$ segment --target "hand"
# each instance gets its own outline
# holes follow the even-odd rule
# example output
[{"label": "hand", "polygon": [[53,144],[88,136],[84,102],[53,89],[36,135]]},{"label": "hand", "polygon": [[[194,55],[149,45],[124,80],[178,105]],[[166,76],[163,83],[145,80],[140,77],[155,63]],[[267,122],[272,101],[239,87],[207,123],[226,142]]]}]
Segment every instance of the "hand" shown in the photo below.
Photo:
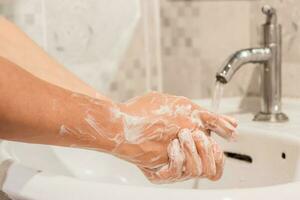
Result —
[{"label": "hand", "polygon": [[[107,100],[99,100],[80,95],[72,95],[70,101],[71,108],[65,107],[67,113],[81,113],[72,117],[77,123],[65,121],[60,130],[61,142],[68,140],[68,143],[73,142],[72,147],[89,148],[93,148],[94,150],[105,151],[135,164],[141,169],[150,181],[160,183],[179,181],[195,177],[206,177],[212,180],[218,179],[222,174],[224,159],[223,153],[220,148],[210,136],[210,132],[215,132],[225,138],[229,139],[235,137],[235,132],[236,122],[231,118],[214,114],[209,112],[195,104],[185,97],[180,97],[163,94],[155,92],[152,92],[143,96],[135,98],[123,104],[116,104]],[[74,108],[72,101],[77,102]]]},{"label": "hand", "polygon": [[209,135],[211,131],[215,132],[225,138],[229,139],[235,137],[235,127],[237,126],[236,121],[228,117],[215,115],[201,108],[186,98],[168,95],[153,92],[143,96],[137,97],[121,105],[117,115],[123,119],[125,141],[114,151],[117,155],[137,165],[152,182],[168,182],[184,180],[195,177],[206,177],[212,180],[221,178],[224,161],[224,157],[220,148],[216,143]]}]

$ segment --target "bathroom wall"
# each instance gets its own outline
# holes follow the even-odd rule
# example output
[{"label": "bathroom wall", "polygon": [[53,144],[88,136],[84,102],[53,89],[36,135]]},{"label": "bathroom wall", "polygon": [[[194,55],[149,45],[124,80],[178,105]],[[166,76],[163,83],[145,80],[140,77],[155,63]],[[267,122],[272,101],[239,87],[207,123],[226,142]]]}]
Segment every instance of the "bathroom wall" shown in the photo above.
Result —
[{"label": "bathroom wall", "polygon": [[[228,56],[238,49],[251,46],[250,6],[250,1],[163,1],[162,19],[163,35],[162,33],[163,58],[164,90],[168,92],[183,95],[192,98],[207,97],[211,96],[215,73],[217,69]],[[239,72],[248,76],[236,76],[233,82],[226,89],[226,95],[238,95],[244,93],[252,79],[253,67],[248,67]],[[180,79],[180,84],[177,83]]]},{"label": "bathroom wall", "polygon": [[[278,9],[279,20],[283,25],[283,92],[285,96],[300,97],[300,89],[295,84],[300,73],[299,63],[300,37],[298,30],[300,19],[300,2],[295,0],[165,0],[161,0],[161,38],[162,84],[157,84],[159,75],[157,68],[147,69],[145,54],[145,37],[143,20],[134,20],[139,15],[133,15],[132,23],[128,22],[129,34],[133,37],[122,41],[127,41],[116,49],[114,56],[106,56],[110,59],[103,59],[106,47],[101,45],[102,30],[110,26],[101,21],[102,11],[108,16],[111,12],[104,12],[109,9],[103,9],[103,2],[95,0],[84,1],[80,0],[1,0],[0,5],[0,13],[15,22],[39,44],[55,58],[83,79],[103,93],[117,100],[125,100],[133,96],[143,93],[147,90],[147,75],[151,75],[152,84],[149,89],[158,89],[162,85],[163,91],[174,94],[187,96],[191,98],[207,98],[211,96],[214,80],[214,74],[218,68],[230,54],[239,49],[254,46],[259,46],[261,41],[260,26],[263,22],[264,18],[260,11],[260,7],[266,3],[273,5]],[[225,96],[258,95],[259,67],[250,64],[239,71],[232,81],[225,89]],[[120,20],[122,17],[112,17],[108,19]],[[124,8],[123,3],[119,8]],[[113,9],[117,14],[118,10]]]},{"label": "bathroom wall", "polygon": [[129,0],[127,1],[119,0],[27,0],[0,0],[0,13],[7,18],[15,23],[37,43],[53,57],[85,81],[102,93],[111,97],[117,100],[125,100],[131,97],[144,92],[146,89],[144,55],[144,35],[139,0]]},{"label": "bathroom wall", "polygon": [[[164,90],[173,93],[188,96],[192,98],[207,97],[211,96],[214,80],[215,72],[228,56],[238,49],[250,47],[259,46],[261,42],[261,25],[265,19],[261,12],[261,7],[265,4],[269,4],[275,7],[278,11],[278,18],[283,27],[283,95],[291,97],[300,97],[300,87],[296,84],[300,75],[300,70],[299,66],[300,62],[300,36],[299,32],[300,16],[300,1],[294,0],[224,0],[220,1],[206,0],[196,0],[192,1],[163,1],[162,21],[163,35],[162,42],[163,50]],[[259,67],[252,65],[248,65],[239,71],[225,89],[225,96],[255,95],[259,95]]]}]

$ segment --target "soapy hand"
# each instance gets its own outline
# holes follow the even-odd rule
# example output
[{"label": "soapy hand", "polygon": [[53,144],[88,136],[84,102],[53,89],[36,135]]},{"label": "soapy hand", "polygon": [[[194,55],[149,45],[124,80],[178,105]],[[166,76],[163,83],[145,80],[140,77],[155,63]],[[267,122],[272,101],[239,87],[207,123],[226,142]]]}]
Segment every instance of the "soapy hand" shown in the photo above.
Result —
[{"label": "soapy hand", "polygon": [[[214,132],[227,139],[235,138],[235,129],[237,125],[235,120],[229,117],[216,115],[200,107],[185,97],[174,96],[155,92],[152,92],[143,96],[137,97],[125,103],[118,104],[105,100],[98,100],[79,95],[73,95],[70,101],[80,102],[78,105],[79,113],[83,116],[76,116],[82,123],[72,127],[70,122],[61,126],[60,135],[64,138],[69,136],[72,138],[78,138],[80,145],[74,143],[73,147],[92,148],[95,150],[104,151],[133,163],[139,167],[150,181],[156,183],[167,183],[185,180],[196,177],[205,177],[215,181],[220,178],[222,174],[224,159],[223,152],[216,142],[210,137],[210,133]],[[73,107],[70,111],[74,111]]]},{"label": "soapy hand", "polygon": [[[125,132],[125,138],[127,134],[127,140],[122,144],[132,149],[134,153],[130,152],[127,156],[127,160],[135,163],[144,173],[150,181],[157,183],[167,183],[179,181],[197,177],[205,177],[215,181],[221,177],[224,163],[224,156],[222,151],[218,144],[210,137],[210,131],[214,132],[227,139],[235,138],[235,129],[237,125],[235,120],[228,117],[216,115],[205,110],[184,97],[173,96],[154,92],[152,92],[144,96],[134,98],[121,106],[121,110],[128,116],[134,116],[140,118],[136,122],[129,125],[127,130],[133,130],[137,132]],[[120,147],[118,153],[124,155]]]}]

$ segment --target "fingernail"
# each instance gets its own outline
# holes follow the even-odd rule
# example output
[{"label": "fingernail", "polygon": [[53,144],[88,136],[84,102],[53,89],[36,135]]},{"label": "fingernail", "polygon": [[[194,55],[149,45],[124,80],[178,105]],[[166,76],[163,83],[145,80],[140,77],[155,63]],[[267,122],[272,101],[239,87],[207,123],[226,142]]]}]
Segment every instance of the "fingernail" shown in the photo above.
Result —
[{"label": "fingernail", "polygon": [[238,133],[235,129],[231,134],[231,137],[229,139],[230,142],[236,142],[238,137]]}]

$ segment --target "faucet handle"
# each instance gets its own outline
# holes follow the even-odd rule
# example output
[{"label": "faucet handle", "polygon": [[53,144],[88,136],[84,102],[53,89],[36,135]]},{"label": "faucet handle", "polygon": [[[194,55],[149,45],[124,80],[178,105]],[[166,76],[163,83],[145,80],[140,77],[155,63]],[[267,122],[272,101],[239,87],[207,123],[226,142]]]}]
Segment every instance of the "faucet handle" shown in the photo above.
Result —
[{"label": "faucet handle", "polygon": [[262,12],[267,15],[272,15],[276,13],[276,10],[272,7],[269,5],[264,5],[262,8]]},{"label": "faucet handle", "polygon": [[276,25],[277,23],[277,18],[276,9],[272,7],[269,5],[264,5],[262,8],[262,13],[266,15],[267,19],[266,17],[266,24],[271,25]]}]

